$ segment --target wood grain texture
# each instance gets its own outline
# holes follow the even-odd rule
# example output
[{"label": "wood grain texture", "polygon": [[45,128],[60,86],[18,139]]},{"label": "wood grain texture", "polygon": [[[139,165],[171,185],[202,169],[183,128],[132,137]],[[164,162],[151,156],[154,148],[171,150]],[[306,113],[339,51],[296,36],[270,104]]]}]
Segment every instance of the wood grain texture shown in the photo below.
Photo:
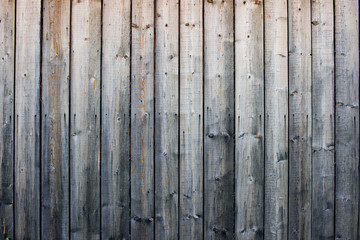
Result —
[{"label": "wood grain texture", "polygon": [[102,140],[101,163],[101,219],[102,239],[129,239],[130,229],[130,178],[129,174],[130,158],[130,47],[131,41],[130,37],[131,29],[131,2],[126,0],[119,1],[113,0],[103,0],[102,62]]},{"label": "wood grain texture", "polygon": [[201,239],[203,236],[203,173],[203,1],[182,0],[180,3],[180,171],[180,190],[179,235],[179,239]]},{"label": "wood grain texture", "polygon": [[247,1],[236,0],[235,3],[235,106],[235,143],[236,145],[235,156],[235,235],[236,239],[263,239],[264,233],[263,219],[264,213],[264,73],[263,22],[263,2],[255,0]]},{"label": "wood grain texture", "polygon": [[42,58],[42,129],[41,133],[42,141],[41,153],[42,163],[41,179],[42,188],[41,225],[42,223],[41,234],[43,239],[65,239],[69,237],[69,147],[68,143],[69,139],[69,99],[70,41],[70,6],[71,2],[67,0],[56,1],[44,0],[43,5]]},{"label": "wood grain texture", "polygon": [[312,2],[312,177],[312,239],[334,239],[334,193],[335,181],[334,176],[335,172],[334,165],[334,99],[334,38],[333,7],[333,1],[327,0],[316,0]]},{"label": "wood grain texture", "polygon": [[179,65],[179,0],[156,0],[156,57],[155,62],[156,66],[155,77],[155,93],[156,102],[155,107],[155,205],[155,239],[177,239],[178,235],[178,204],[179,196],[178,183],[179,179],[178,175],[179,153],[178,155],[179,145],[179,73],[178,69]]},{"label": "wood grain texture", "polygon": [[82,1],[72,0],[71,41],[71,128],[70,151],[71,197],[70,201],[71,221],[71,238],[76,239],[100,239],[100,94],[101,36],[101,1],[95,0],[86,0]]},{"label": "wood grain texture", "polygon": [[359,235],[359,231],[358,227],[359,217],[357,213],[359,212],[359,1],[353,0],[335,0],[335,85],[336,107],[335,132],[336,140],[335,144],[336,148],[336,174],[335,233],[335,237],[341,239],[357,239]]},{"label": "wood grain texture", "polygon": [[150,0],[133,0],[132,5],[132,50],[131,67],[132,71],[131,82],[131,176],[131,239],[154,239],[154,118],[154,89],[155,91],[154,79],[154,2]]},{"label": "wood grain texture", "polygon": [[233,24],[234,18],[233,0],[221,1],[206,1],[204,7],[204,112],[204,182],[204,217],[205,221],[204,226],[204,239],[233,239],[234,219],[234,196],[233,192],[234,186],[234,76],[234,28]]},{"label": "wood grain texture", "polygon": [[16,114],[15,127],[15,230],[16,239],[40,239],[40,132],[40,72],[41,58],[40,54],[41,34],[41,0],[23,0],[17,1],[16,20],[16,59],[15,82],[15,114]]},{"label": "wood grain texture", "polygon": [[286,239],[288,236],[288,60],[287,37],[287,0],[270,0],[265,2],[265,105],[265,192],[265,239]]},{"label": "wood grain texture", "polygon": [[0,188],[0,239],[5,239],[5,237],[14,238],[14,211],[13,185],[14,149],[14,138],[13,134],[14,128],[14,77],[15,45],[15,1],[1,0],[0,3],[1,8],[0,9],[0,101],[3,105],[0,109]]},{"label": "wood grain texture", "polygon": [[311,58],[311,2],[306,0],[298,0],[296,1],[289,1],[289,44],[289,140],[289,235],[289,239],[311,239],[311,140]]}]

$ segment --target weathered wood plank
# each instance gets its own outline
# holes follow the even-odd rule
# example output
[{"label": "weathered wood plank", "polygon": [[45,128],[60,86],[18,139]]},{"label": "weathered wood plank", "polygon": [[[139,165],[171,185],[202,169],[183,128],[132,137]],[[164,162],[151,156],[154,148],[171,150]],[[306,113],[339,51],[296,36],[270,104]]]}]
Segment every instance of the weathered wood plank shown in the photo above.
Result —
[{"label": "weathered wood plank", "polygon": [[95,0],[84,0],[82,1],[72,0],[71,41],[71,111],[70,124],[71,128],[70,151],[71,197],[70,201],[71,223],[71,238],[76,239],[100,239],[100,73],[101,57],[100,53],[101,47],[101,1]]},{"label": "weathered wood plank", "polygon": [[266,113],[265,122],[265,236],[266,239],[286,239],[288,235],[288,131],[288,60],[287,37],[287,0],[270,0],[265,2],[265,115]]},{"label": "weathered wood plank", "polygon": [[288,13],[289,13],[289,94],[289,190],[289,239],[311,239],[311,2],[307,0],[289,1]]},{"label": "weathered wood plank", "polygon": [[156,52],[155,93],[156,102],[155,109],[155,202],[155,239],[177,239],[178,235],[178,179],[178,165],[179,157],[178,153],[179,145],[178,141],[179,127],[179,115],[178,117],[179,104],[179,4],[178,0],[156,0]]},{"label": "weathered wood plank", "polygon": [[2,106],[0,109],[0,188],[0,239],[5,239],[5,237],[14,238],[14,228],[13,224],[14,216],[13,182],[14,152],[14,138],[13,134],[14,126],[14,82],[15,28],[15,1],[1,0],[0,3],[1,8],[0,9],[0,102]]},{"label": "weathered wood plank", "polygon": [[236,145],[235,156],[235,180],[235,235],[236,239],[263,239],[264,231],[263,223],[264,205],[264,98],[264,79],[263,68],[264,64],[263,33],[263,2],[255,0],[246,1],[240,0],[235,0],[235,87],[236,91],[235,96],[235,107],[236,111],[235,116],[235,141]]},{"label": "weathered wood plank", "polygon": [[203,1],[181,0],[180,3],[180,190],[179,235],[179,239],[202,239],[203,235]]},{"label": "weathered wood plank", "polygon": [[40,62],[41,58],[40,54],[41,32],[41,0],[23,0],[17,1],[16,20],[16,51],[15,90],[15,112],[16,116],[15,125],[15,231],[16,239],[40,239],[40,132]]},{"label": "weathered wood plank", "polygon": [[129,239],[130,229],[130,178],[129,174],[130,158],[130,54],[131,2],[126,0],[119,1],[115,0],[104,0],[103,5],[102,70],[102,138],[101,169],[101,181],[102,235],[102,239]]},{"label": "weathered wood plank", "polygon": [[334,239],[334,145],[334,47],[334,42],[333,4],[333,0],[313,0],[312,3],[312,176],[312,239]]},{"label": "weathered wood plank", "polygon": [[41,234],[43,239],[65,239],[69,237],[69,147],[68,143],[69,137],[69,77],[70,63],[69,59],[70,55],[70,6],[71,2],[67,0],[56,1],[44,0],[43,5],[42,59],[42,129],[41,133],[42,141],[41,153],[42,163],[42,191],[41,222],[42,220]]},{"label": "weathered wood plank", "polygon": [[150,0],[134,0],[132,3],[132,33],[131,82],[131,239],[141,239],[145,238],[150,239],[154,239],[154,118],[154,26],[154,1]]},{"label": "weathered wood plank", "polygon": [[204,205],[204,217],[205,221],[204,230],[204,239],[233,239],[234,223],[234,196],[233,192],[234,186],[234,90],[234,18],[233,0],[223,0],[221,1],[205,1],[204,11],[204,104],[205,113],[204,118],[204,195],[205,200]]},{"label": "weathered wood plank", "polygon": [[335,79],[336,113],[335,126],[336,166],[335,231],[335,237],[341,239],[357,239],[359,234],[358,223],[358,219],[359,205],[359,1],[355,0],[335,0]]}]

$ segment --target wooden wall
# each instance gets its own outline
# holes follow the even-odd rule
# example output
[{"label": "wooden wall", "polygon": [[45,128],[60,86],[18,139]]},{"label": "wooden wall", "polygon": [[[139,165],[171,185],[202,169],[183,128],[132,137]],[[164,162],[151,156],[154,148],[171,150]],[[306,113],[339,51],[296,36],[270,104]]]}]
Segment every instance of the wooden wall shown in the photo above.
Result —
[{"label": "wooden wall", "polygon": [[75,0],[0,0],[0,239],[184,239],[359,239],[359,1],[354,0]]}]

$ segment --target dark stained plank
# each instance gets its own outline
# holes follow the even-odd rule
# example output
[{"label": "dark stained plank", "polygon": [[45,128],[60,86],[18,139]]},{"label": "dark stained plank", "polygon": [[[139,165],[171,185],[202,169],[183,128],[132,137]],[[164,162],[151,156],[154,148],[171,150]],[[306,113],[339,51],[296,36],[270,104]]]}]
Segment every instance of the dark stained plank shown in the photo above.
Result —
[{"label": "dark stained plank", "polygon": [[335,0],[335,83],[336,109],[335,130],[336,162],[335,227],[335,237],[341,239],[358,239],[359,235],[359,230],[358,226],[359,218],[358,211],[359,213],[359,1],[355,0]]},{"label": "dark stained plank", "polygon": [[335,185],[334,170],[334,108],[334,42],[333,1],[329,0],[314,0],[312,3],[312,231],[312,239],[334,239],[334,189]]},{"label": "dark stained plank", "polygon": [[180,3],[180,170],[180,195],[179,224],[179,239],[202,239],[203,235],[203,154],[203,1],[181,0]]},{"label": "dark stained plank", "polygon": [[0,9],[0,102],[2,106],[0,109],[0,188],[0,239],[5,239],[5,237],[14,238],[14,229],[13,222],[14,218],[13,179],[14,155],[14,138],[13,134],[14,130],[14,80],[15,28],[15,1],[1,0],[0,3],[1,8]]},{"label": "dark stained plank", "polygon": [[204,217],[205,221],[204,230],[204,239],[233,239],[234,221],[234,196],[233,192],[234,186],[234,90],[234,29],[233,22],[234,12],[232,0],[225,0],[221,1],[205,1],[204,10],[204,109],[204,175]]},{"label": "dark stained plank", "polygon": [[306,0],[289,1],[289,44],[288,42],[289,50],[289,239],[311,239],[311,128],[311,45],[311,2]]},{"label": "dark stained plank", "polygon": [[263,69],[264,65],[263,30],[263,3],[256,0],[247,1],[239,0],[235,0],[235,7],[235,103],[235,143],[236,145],[235,156],[235,235],[236,239],[263,239],[264,233],[263,219],[264,213],[264,76]]},{"label": "dark stained plank", "polygon": [[71,32],[71,109],[70,124],[71,128],[70,149],[70,174],[71,188],[70,192],[71,234],[72,239],[100,239],[100,96],[101,34],[101,1],[95,0],[82,0],[84,1],[72,0],[72,7]]},{"label": "dark stained plank", "polygon": [[101,164],[101,194],[102,224],[101,229],[102,235],[102,239],[129,239],[130,229],[130,178],[129,174],[130,158],[130,48],[131,40],[130,36],[131,20],[130,1],[104,0],[103,5],[102,70],[102,141]]},{"label": "dark stained plank", "polygon": [[42,61],[42,129],[41,133],[42,141],[41,153],[42,163],[42,195],[41,218],[42,222],[41,233],[43,239],[65,239],[69,237],[69,147],[68,143],[69,137],[69,96],[70,44],[70,0],[64,0],[54,1],[46,0],[43,3]]},{"label": "dark stained plank", "polygon": [[150,0],[134,0],[132,3],[132,33],[131,80],[131,239],[154,239],[154,118],[154,38],[154,1]]},{"label": "dark stained plank", "polygon": [[286,239],[288,236],[288,55],[287,42],[288,38],[287,33],[287,0],[269,0],[264,4],[265,10],[265,115],[265,189],[265,231],[264,235],[265,239]]},{"label": "dark stained plank", "polygon": [[178,69],[179,65],[179,0],[156,0],[156,31],[155,88],[155,96],[156,100],[155,109],[155,221],[155,239],[177,239],[178,233],[178,202],[179,192],[178,185],[179,143],[178,139],[179,129],[179,117],[178,113],[179,107],[179,73]]},{"label": "dark stained plank", "polygon": [[40,74],[41,58],[40,54],[41,44],[41,0],[24,0],[17,1],[16,18],[16,51],[15,90],[15,112],[16,116],[15,123],[15,224],[15,231],[16,239],[40,239],[40,132]]}]

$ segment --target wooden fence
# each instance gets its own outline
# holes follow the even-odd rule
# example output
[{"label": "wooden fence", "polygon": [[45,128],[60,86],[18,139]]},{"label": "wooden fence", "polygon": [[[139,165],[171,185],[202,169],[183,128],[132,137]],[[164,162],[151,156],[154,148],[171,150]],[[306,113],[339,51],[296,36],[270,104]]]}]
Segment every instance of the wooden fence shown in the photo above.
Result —
[{"label": "wooden fence", "polygon": [[204,0],[0,0],[0,211],[0,239],[177,239],[359,239],[359,0]]}]

